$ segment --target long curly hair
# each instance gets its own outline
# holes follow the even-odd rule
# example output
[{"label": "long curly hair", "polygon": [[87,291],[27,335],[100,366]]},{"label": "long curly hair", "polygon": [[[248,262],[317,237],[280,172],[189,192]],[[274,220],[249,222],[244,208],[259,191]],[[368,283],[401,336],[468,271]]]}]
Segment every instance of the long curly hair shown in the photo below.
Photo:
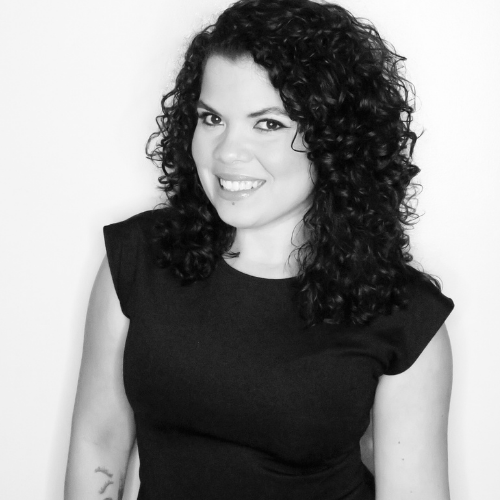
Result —
[{"label": "long curly hair", "polygon": [[[371,24],[359,20],[341,6],[304,0],[240,0],[224,11],[214,24],[203,29],[191,41],[174,88],[162,98],[162,113],[157,119],[159,130],[149,138],[147,156],[163,169],[159,182],[166,195],[165,216],[158,230],[161,252],[160,265],[166,266],[185,283],[208,278],[223,255],[229,253],[236,230],[222,221],[206,196],[199,180],[191,150],[191,144],[197,121],[196,106],[200,94],[204,65],[211,55],[220,55],[233,59],[248,55],[267,72],[271,83],[279,92],[285,109],[303,135],[308,157],[316,173],[311,206],[302,220],[307,240],[296,252],[299,269],[295,284],[302,315],[310,326],[323,322],[365,324],[376,316],[406,305],[406,286],[414,273],[408,264],[412,260],[406,230],[416,219],[412,202],[413,179],[420,169],[411,162],[417,135],[411,130],[413,89],[402,73],[404,58],[383,40]],[[438,285],[434,279],[422,273],[423,278]]]}]

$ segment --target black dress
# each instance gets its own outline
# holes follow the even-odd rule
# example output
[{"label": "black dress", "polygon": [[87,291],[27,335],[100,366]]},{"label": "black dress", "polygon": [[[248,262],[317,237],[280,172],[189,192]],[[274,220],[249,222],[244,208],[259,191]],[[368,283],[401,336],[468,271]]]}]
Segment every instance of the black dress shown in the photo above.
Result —
[{"label": "black dress", "polygon": [[321,325],[305,331],[294,304],[291,279],[263,279],[238,272],[222,259],[209,279],[184,286],[167,270],[156,267],[150,247],[153,212],[147,212],[105,228],[105,240],[111,272],[123,312],[131,320],[124,355],[124,381],[126,393],[134,412],[140,461],[140,500],[320,500],[369,500],[374,498],[372,478],[360,460],[359,440],[367,428],[379,375],[400,373],[411,366],[452,310],[454,303],[431,285],[416,279],[410,288],[411,295],[409,307],[378,318],[365,327]]}]

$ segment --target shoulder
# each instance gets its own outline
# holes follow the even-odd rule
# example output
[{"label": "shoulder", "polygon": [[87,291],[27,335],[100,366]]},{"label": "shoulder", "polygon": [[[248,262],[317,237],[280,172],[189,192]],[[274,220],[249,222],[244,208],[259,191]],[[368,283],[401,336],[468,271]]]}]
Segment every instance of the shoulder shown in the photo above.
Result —
[{"label": "shoulder", "polygon": [[104,226],[104,235],[107,258],[114,285],[123,311],[126,316],[130,317],[132,306],[131,300],[143,282],[147,281],[153,269],[156,265],[156,259],[153,244],[155,236],[155,228],[162,217],[162,210],[154,210],[137,214],[123,221]]},{"label": "shoulder", "polygon": [[439,329],[454,308],[454,304],[453,300],[445,295],[437,284],[437,280],[433,281],[430,277],[412,268],[406,290],[407,300],[407,305],[394,315],[404,324],[406,332],[413,340],[417,341],[420,337],[426,344]]},{"label": "shoulder", "polygon": [[142,253],[156,260],[155,254],[158,250],[154,244],[160,233],[160,229],[168,218],[168,212],[164,209],[156,209],[139,213],[125,220],[107,225],[103,228],[106,250],[112,271],[112,260],[117,260],[115,257],[124,255],[125,253],[130,256]]},{"label": "shoulder", "polygon": [[405,290],[406,306],[395,308],[390,315],[378,318],[375,322],[379,331],[383,331],[384,338],[390,346],[391,355],[384,370],[384,374],[391,375],[401,373],[411,367],[442,326],[454,307],[453,301],[442,293],[440,289],[424,274],[411,268]]},{"label": "shoulder", "polygon": [[423,313],[426,306],[432,307],[427,313],[442,309],[452,311],[454,304],[450,298],[443,294],[441,290],[437,284],[437,280],[434,280],[427,275],[413,268],[409,268],[406,291],[408,302],[408,308],[410,312]]},{"label": "shoulder", "polygon": [[119,222],[114,223],[104,226],[104,231],[105,237],[128,239],[139,238],[146,241],[153,236],[155,227],[164,217],[164,210],[150,210],[139,213]]}]

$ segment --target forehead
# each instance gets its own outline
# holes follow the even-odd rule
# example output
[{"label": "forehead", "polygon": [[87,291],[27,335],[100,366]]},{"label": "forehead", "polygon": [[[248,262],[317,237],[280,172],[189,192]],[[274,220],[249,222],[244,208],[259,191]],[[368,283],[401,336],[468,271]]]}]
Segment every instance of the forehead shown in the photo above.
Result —
[{"label": "forehead", "polygon": [[207,60],[203,74],[200,98],[206,103],[216,107],[224,105],[228,107],[236,106],[248,108],[268,106],[282,106],[282,102],[278,92],[272,85],[265,69],[255,63],[251,57],[241,57],[233,60],[222,56],[214,55]]}]

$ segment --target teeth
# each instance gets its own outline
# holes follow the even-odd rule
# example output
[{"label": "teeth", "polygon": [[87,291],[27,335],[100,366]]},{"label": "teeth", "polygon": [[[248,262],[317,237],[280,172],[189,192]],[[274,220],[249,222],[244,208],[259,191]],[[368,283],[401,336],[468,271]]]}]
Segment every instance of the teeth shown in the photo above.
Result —
[{"label": "teeth", "polygon": [[232,181],[221,179],[219,179],[220,184],[225,190],[232,191],[240,191],[245,190],[256,189],[263,181]]}]

